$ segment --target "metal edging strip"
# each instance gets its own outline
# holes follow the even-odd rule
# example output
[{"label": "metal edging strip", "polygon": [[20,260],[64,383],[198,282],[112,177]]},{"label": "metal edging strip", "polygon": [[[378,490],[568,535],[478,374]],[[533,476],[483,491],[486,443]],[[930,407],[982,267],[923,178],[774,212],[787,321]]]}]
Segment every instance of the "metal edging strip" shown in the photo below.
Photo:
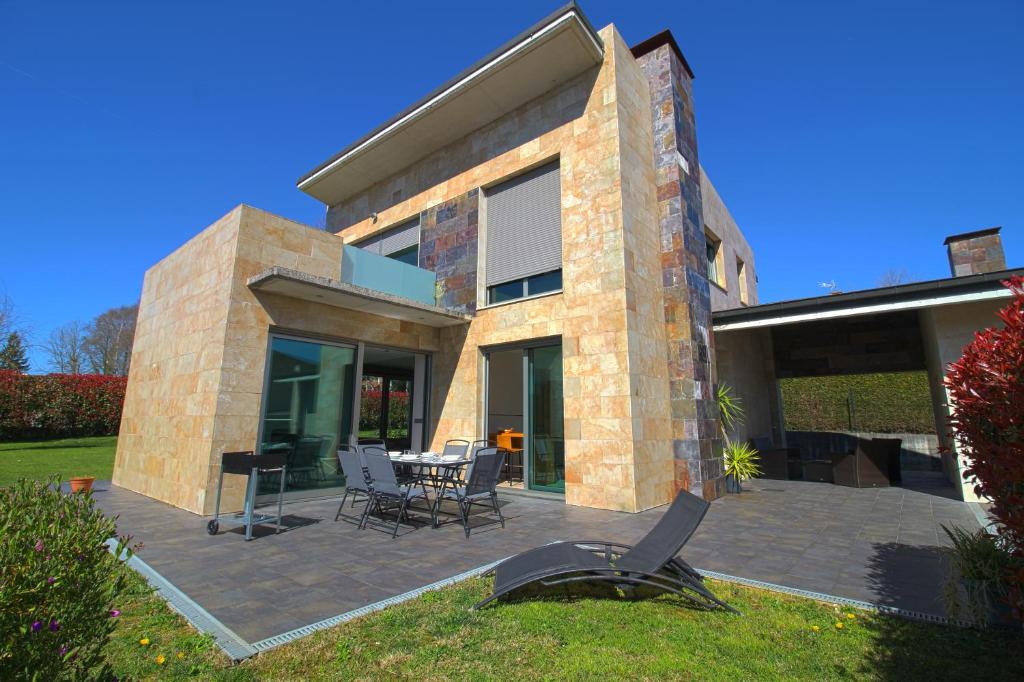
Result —
[{"label": "metal edging strip", "polygon": [[501,559],[415,589],[305,626],[255,642],[250,645],[256,652],[266,651],[322,630],[416,598],[427,592],[434,591],[483,574],[491,570],[505,559]]},{"label": "metal edging strip", "polygon": [[[258,651],[184,593],[133,553],[126,559],[126,564],[141,575],[175,611],[179,613],[194,627],[201,632],[211,635],[216,643],[232,661],[236,662],[254,656]],[[110,538],[105,543],[112,554],[116,553],[118,543],[116,539]],[[127,552],[123,552],[118,558],[124,560]]]},{"label": "metal edging strip", "polygon": [[703,576],[724,582],[733,583],[774,592],[787,594],[823,602],[844,605],[853,608],[925,622],[944,625],[953,625],[963,627],[972,627],[972,624],[966,621],[890,606],[791,587],[695,568]]}]

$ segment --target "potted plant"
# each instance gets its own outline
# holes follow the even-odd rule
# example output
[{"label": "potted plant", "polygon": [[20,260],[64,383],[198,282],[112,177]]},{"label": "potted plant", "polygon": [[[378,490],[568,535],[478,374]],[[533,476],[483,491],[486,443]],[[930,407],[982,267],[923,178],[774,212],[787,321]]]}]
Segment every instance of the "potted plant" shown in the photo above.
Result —
[{"label": "potted plant", "polygon": [[734,394],[728,384],[723,383],[718,386],[716,393],[716,402],[718,407],[722,436],[725,444],[723,452],[726,477],[726,491],[730,493],[742,493],[742,481],[760,475],[758,451],[751,445],[745,442],[732,442],[729,433],[736,427],[742,425],[745,417],[745,412],[740,398]]},{"label": "potted plant", "polygon": [[952,565],[944,586],[944,599],[949,613],[955,617],[965,609],[967,619],[980,627],[1019,627],[1019,623],[1014,626],[1011,607],[1008,600],[1009,590],[1005,579],[1014,569],[1017,560],[1010,554],[1003,540],[984,529],[980,529],[972,533],[956,526],[950,527],[943,525],[943,529],[951,541],[951,546],[947,550]]},{"label": "potted plant", "polygon": [[86,476],[81,477],[73,477],[69,479],[70,490],[73,493],[83,492],[91,490],[91,489],[96,477]]},{"label": "potted plant", "polygon": [[742,493],[742,481],[760,475],[759,460],[757,450],[747,443],[729,442],[724,450],[726,481],[726,491],[732,493]]}]

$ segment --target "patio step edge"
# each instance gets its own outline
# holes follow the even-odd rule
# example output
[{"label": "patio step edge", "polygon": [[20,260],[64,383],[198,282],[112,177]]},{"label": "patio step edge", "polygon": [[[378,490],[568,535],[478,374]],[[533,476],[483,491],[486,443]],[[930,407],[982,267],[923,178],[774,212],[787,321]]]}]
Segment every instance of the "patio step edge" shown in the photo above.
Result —
[{"label": "patio step edge", "polygon": [[[234,663],[254,656],[258,651],[141,559],[133,552],[126,560],[126,564],[141,575],[175,611],[179,613],[194,627],[201,632],[212,636],[215,642]],[[111,538],[105,543],[111,553],[116,555],[118,543],[117,539]],[[118,558],[122,560],[126,559],[127,549]]]}]

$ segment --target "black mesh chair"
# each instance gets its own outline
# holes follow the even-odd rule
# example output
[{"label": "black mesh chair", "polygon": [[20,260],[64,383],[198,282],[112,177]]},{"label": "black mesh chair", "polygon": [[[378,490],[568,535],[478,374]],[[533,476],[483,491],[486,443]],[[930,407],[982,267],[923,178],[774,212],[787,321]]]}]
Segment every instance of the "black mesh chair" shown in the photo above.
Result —
[{"label": "black mesh chair", "polygon": [[356,504],[358,495],[363,494],[369,502],[370,493],[366,478],[366,474],[361,453],[351,446],[339,446],[337,455],[342,472],[345,478],[345,491],[334,520],[339,520],[344,505],[348,496],[352,494],[352,508]]},{"label": "black mesh chair", "polygon": [[542,546],[507,559],[493,569],[494,579],[493,594],[475,605],[472,609],[478,609],[493,600],[526,585],[537,582],[547,586],[578,582],[600,582],[628,589],[646,586],[675,594],[704,609],[722,608],[735,613],[740,613],[717,598],[704,586],[702,576],[676,556],[699,525],[710,506],[708,502],[684,490],[679,493],[667,511],[647,535],[634,546],[602,541],[559,542]]},{"label": "black mesh chair", "polygon": [[[505,528],[505,521],[497,501],[496,486],[504,463],[505,451],[496,447],[486,447],[478,450],[467,474],[465,486],[445,487],[440,493],[440,499],[454,499],[458,504],[461,518],[466,536],[470,535],[469,515],[472,505],[490,506],[497,516],[501,526]],[[435,514],[434,523],[436,527],[436,514],[440,505],[440,501],[435,506]]]},{"label": "black mesh chair", "polygon": [[470,441],[463,439],[451,439],[446,441],[442,452],[442,456],[453,456],[457,455],[461,458],[466,457],[470,446]]},{"label": "black mesh chair", "polygon": [[391,460],[386,451],[381,448],[368,448],[363,450],[363,457],[367,473],[367,484],[369,489],[370,499],[364,511],[360,524],[361,530],[366,527],[371,510],[376,510],[382,514],[386,509],[397,507],[398,513],[392,534],[392,538],[396,537],[398,529],[406,514],[410,500],[421,498],[428,502],[427,492],[424,486],[417,490],[414,483],[402,485],[397,480]]}]

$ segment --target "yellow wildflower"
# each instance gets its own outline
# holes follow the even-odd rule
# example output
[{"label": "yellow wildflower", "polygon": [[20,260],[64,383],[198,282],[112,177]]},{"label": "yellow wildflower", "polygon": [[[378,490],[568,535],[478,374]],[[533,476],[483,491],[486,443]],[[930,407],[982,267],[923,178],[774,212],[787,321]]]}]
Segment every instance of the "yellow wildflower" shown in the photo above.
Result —
[{"label": "yellow wildflower", "polygon": [[847,617],[849,620],[853,620],[855,619],[855,615],[853,613],[849,613],[848,612]]},{"label": "yellow wildflower", "polygon": [[156,656],[155,660],[158,665],[163,665],[165,662],[165,656],[161,654],[161,655]]},{"label": "yellow wildflower", "polygon": [[844,624],[841,622],[837,622],[834,626],[838,629],[842,629],[844,628]]},{"label": "yellow wildflower", "polygon": [[818,625],[814,625],[810,627],[812,631],[817,632],[821,629],[820,628]]},{"label": "yellow wildflower", "polygon": [[143,638],[139,640],[139,644],[143,646],[147,646],[150,644],[150,640],[147,638]]}]

